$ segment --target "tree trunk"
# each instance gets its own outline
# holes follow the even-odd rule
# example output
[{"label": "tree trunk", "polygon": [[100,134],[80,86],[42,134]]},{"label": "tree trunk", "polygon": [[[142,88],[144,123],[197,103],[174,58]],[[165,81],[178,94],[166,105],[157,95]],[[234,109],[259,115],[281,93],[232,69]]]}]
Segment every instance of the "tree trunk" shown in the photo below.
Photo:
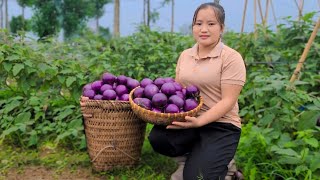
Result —
[{"label": "tree trunk", "polygon": [[95,19],[96,23],[96,32],[99,33],[99,17],[97,15]]},{"label": "tree trunk", "polygon": [[22,17],[24,21],[25,18],[25,7],[23,5],[22,10]]},{"label": "tree trunk", "polygon": [[5,0],[5,27],[9,32],[9,26],[8,11],[8,0]]},{"label": "tree trunk", "polygon": [[146,25],[146,0],[143,0],[143,24]]},{"label": "tree trunk", "polygon": [[1,0],[0,5],[0,28],[3,28],[3,0]]},{"label": "tree trunk", "polygon": [[172,12],[171,17],[171,32],[174,32],[174,10],[175,2],[176,1],[172,0],[172,10],[171,14]]},{"label": "tree trunk", "polygon": [[147,0],[147,26],[150,27],[150,0]]},{"label": "tree trunk", "polygon": [[114,35],[115,37],[119,37],[120,33],[120,26],[119,28],[120,24],[120,0],[115,0],[114,3],[115,1],[114,6]]},{"label": "tree trunk", "polygon": [[22,10],[22,25],[24,31],[25,23],[25,8],[23,5]]}]

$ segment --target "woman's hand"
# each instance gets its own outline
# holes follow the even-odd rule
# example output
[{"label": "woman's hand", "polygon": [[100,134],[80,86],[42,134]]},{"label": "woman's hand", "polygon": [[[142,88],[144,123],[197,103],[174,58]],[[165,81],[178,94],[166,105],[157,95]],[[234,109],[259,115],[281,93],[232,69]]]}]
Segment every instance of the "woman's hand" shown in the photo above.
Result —
[{"label": "woman's hand", "polygon": [[197,128],[202,126],[205,124],[202,124],[199,120],[199,118],[188,116],[186,116],[185,119],[185,121],[173,121],[172,124],[167,126],[166,128],[169,129],[182,129]]}]

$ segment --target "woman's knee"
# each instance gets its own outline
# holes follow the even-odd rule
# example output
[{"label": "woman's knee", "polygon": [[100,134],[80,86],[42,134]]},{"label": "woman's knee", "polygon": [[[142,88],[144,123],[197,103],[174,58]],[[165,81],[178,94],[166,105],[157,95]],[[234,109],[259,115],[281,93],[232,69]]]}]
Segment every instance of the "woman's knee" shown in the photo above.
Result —
[{"label": "woman's knee", "polygon": [[150,143],[154,151],[164,155],[174,157],[183,155],[186,153],[190,152],[195,136],[193,131],[186,131],[176,130],[178,131],[171,130],[167,130],[165,127],[161,126],[157,126],[155,125],[152,129],[148,137]]},{"label": "woman's knee", "polygon": [[154,126],[151,131],[148,137],[150,143],[154,151],[167,156],[172,156],[172,152],[171,152],[173,148],[167,136],[164,128],[160,126]]}]

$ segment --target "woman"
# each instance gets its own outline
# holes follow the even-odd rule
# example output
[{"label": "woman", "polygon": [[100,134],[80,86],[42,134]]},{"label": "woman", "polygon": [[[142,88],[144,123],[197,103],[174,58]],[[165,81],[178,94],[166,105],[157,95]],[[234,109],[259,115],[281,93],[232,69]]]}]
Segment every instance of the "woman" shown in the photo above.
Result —
[{"label": "woman", "polygon": [[236,51],[221,42],[221,36],[224,30],[224,25],[225,15],[223,7],[216,3],[206,3],[199,6],[196,10],[194,14],[192,25],[193,36],[197,43],[193,47],[182,52],[178,60],[176,71],[176,81],[185,86],[192,84],[197,86],[204,101],[204,104],[197,117],[186,117],[184,122],[180,122],[176,121],[166,127],[160,126],[154,126],[150,133],[149,138],[150,143],[155,151],[167,156],[173,157],[179,164],[178,170],[171,176],[171,179],[182,179],[186,180],[205,179],[213,180],[216,179],[224,179],[227,174],[229,164],[235,154],[240,137],[241,131],[241,122],[238,113],[238,97],[245,83],[246,75],[246,69],[241,55]]}]

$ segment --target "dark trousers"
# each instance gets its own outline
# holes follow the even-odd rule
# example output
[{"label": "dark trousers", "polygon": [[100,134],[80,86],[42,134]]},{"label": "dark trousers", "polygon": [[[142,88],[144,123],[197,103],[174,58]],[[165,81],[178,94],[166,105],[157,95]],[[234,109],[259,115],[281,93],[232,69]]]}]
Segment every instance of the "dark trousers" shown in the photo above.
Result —
[{"label": "dark trousers", "polygon": [[229,123],[214,122],[196,129],[170,130],[166,129],[165,126],[161,126],[155,125],[152,129],[148,137],[151,145],[155,151],[161,154],[172,157],[186,155],[187,157],[186,163],[184,169],[184,180],[194,180],[203,179],[207,180],[224,179],[228,170],[227,166],[234,156],[237,148],[241,133],[241,129]]}]

